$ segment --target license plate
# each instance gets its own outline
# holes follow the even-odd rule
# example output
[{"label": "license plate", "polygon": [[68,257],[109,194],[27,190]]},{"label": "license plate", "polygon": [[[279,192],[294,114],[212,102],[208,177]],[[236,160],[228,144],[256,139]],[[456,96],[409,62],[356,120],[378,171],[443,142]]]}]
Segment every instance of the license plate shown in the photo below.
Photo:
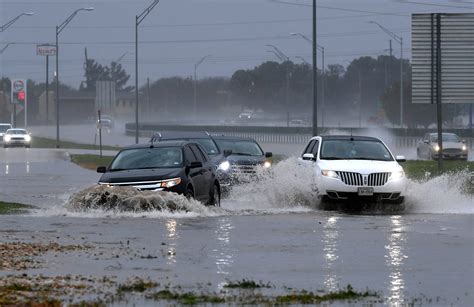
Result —
[{"label": "license plate", "polygon": [[359,187],[358,190],[358,195],[361,196],[373,196],[374,191],[373,188],[363,187]]}]

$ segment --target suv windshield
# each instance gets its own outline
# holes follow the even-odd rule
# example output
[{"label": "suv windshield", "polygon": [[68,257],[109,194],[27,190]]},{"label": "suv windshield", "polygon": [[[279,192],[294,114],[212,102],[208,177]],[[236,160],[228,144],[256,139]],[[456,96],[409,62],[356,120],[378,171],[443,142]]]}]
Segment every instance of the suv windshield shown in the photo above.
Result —
[{"label": "suv windshield", "polygon": [[14,129],[16,130],[9,130],[5,133],[7,134],[12,135],[20,135],[27,134],[26,130],[18,129]]},{"label": "suv windshield", "polygon": [[[443,132],[442,137],[443,142],[459,142],[461,141],[459,137],[457,135],[453,134],[444,134]],[[438,136],[436,135],[432,135],[432,138],[433,142],[437,142],[438,140]]]},{"label": "suv windshield", "polygon": [[217,139],[216,141],[219,147],[223,150],[232,150],[232,154],[237,155],[260,156],[264,154],[258,144],[252,141],[246,140],[229,140]]},{"label": "suv windshield", "polygon": [[166,168],[177,168],[182,166],[183,160],[182,149],[179,147],[158,147],[156,148],[149,148],[127,149],[120,152],[111,164],[110,171],[137,169]]},{"label": "suv windshield", "polygon": [[321,155],[319,159],[336,160],[370,160],[393,161],[393,158],[384,144],[378,141],[362,140],[327,140],[322,143]]}]

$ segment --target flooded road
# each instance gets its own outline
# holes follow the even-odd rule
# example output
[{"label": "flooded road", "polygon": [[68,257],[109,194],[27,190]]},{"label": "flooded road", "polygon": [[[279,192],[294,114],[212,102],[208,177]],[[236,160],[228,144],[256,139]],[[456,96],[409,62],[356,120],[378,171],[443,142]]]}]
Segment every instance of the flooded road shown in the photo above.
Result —
[{"label": "flooded road", "polygon": [[[293,160],[287,160],[276,166],[274,175],[262,178],[258,185],[244,185],[234,190],[229,199],[223,201],[221,208],[208,208],[191,201],[185,211],[171,212],[165,210],[145,212],[108,211],[68,207],[68,199],[72,194],[97,183],[98,174],[83,169],[68,162],[67,154],[48,150],[0,149],[0,196],[3,201],[12,201],[36,205],[40,208],[19,216],[0,216],[0,241],[50,242],[92,246],[89,250],[42,256],[45,266],[18,272],[53,276],[71,274],[98,276],[117,276],[120,280],[132,276],[148,277],[156,281],[193,289],[198,284],[205,284],[217,291],[228,281],[247,279],[271,283],[277,291],[285,287],[300,289],[335,291],[349,284],[360,291],[368,288],[381,294],[386,304],[399,305],[412,302],[416,299],[429,305],[474,306],[474,201],[472,196],[462,195],[455,177],[445,176],[423,183],[410,182],[406,210],[394,213],[375,211],[352,214],[319,210],[311,184],[307,182],[305,170],[298,168]],[[9,270],[0,270],[0,277],[13,273]]]}]

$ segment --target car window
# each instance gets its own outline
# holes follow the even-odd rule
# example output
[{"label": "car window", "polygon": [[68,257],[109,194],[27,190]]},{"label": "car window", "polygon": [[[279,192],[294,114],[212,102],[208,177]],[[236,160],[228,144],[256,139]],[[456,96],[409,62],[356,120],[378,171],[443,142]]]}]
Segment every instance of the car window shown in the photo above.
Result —
[{"label": "car window", "polygon": [[223,150],[231,150],[233,155],[256,156],[263,156],[264,154],[259,145],[254,141],[249,140],[231,139],[216,139],[218,146]]},{"label": "car window", "polygon": [[320,141],[316,140],[311,151],[312,154],[313,152],[314,157],[317,157],[319,148],[319,142]]},{"label": "car window", "polygon": [[118,154],[110,166],[111,171],[138,169],[165,168],[172,168],[181,167],[183,162],[182,151],[180,147],[157,147],[153,148],[145,148],[127,149],[120,152]]},{"label": "car window", "polygon": [[312,150],[316,141],[317,140],[312,140],[306,147],[303,154],[312,153]]},{"label": "car window", "polygon": [[201,151],[199,147],[193,144],[191,145],[190,146],[191,150],[193,151],[199,162],[205,163],[207,160],[203,153]]},{"label": "car window", "polygon": [[193,162],[198,161],[198,159],[194,153],[191,149],[190,146],[185,146],[184,150],[187,162]]}]

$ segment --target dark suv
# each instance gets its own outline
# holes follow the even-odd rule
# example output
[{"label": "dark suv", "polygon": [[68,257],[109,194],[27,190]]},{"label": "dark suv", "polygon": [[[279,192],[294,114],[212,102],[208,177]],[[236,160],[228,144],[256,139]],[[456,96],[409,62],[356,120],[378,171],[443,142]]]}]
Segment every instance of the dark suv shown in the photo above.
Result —
[{"label": "dark suv", "polygon": [[130,146],[120,151],[114,158],[109,167],[99,167],[96,172],[103,173],[98,184],[113,186],[132,186],[140,190],[167,191],[185,195],[190,198],[194,198],[208,205],[215,206],[220,206],[220,186],[215,169],[209,157],[202,146],[195,142],[181,141],[166,141],[152,144]]},{"label": "dark suv", "polygon": [[227,162],[221,163],[219,169],[226,174],[221,179],[221,184],[226,185],[238,182],[252,180],[256,173],[257,167],[270,168],[272,163],[268,159],[272,157],[272,152],[264,152],[258,143],[254,139],[246,138],[223,136],[214,136],[212,137],[217,144],[221,151],[225,152]]}]

